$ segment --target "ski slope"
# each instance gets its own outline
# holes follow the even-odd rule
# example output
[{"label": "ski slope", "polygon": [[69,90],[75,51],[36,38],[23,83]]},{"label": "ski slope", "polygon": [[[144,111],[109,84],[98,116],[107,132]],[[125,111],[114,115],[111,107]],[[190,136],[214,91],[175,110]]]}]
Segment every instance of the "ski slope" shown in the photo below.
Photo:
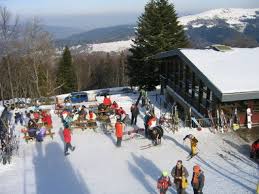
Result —
[{"label": "ski slope", "polygon": [[[139,148],[150,143],[147,139],[140,137],[122,142],[122,147],[118,149],[115,145],[116,139],[114,135],[106,135],[100,130],[96,132],[91,130],[83,131],[75,129],[72,136],[72,144],[76,146],[76,150],[66,157],[63,155],[64,146],[62,136],[62,125],[59,117],[52,112],[53,126],[56,134],[53,141],[47,136],[43,143],[30,142],[26,144],[21,137],[20,144],[19,156],[14,158],[13,162],[9,165],[0,165],[0,194],[48,194],[145,194],[158,193],[156,186],[156,181],[162,170],[171,170],[179,159],[183,160],[183,164],[192,175],[192,168],[195,164],[199,164],[204,172],[205,176],[205,181],[204,194],[243,194],[254,193],[259,176],[258,165],[248,158],[247,153],[248,145],[232,133],[224,134],[212,134],[209,130],[203,129],[201,132],[194,129],[183,128],[175,134],[166,132],[162,141],[162,145],[142,150]],[[182,140],[189,133],[195,134],[199,141],[199,155],[187,162],[186,158],[189,153],[189,143],[184,144]],[[125,94],[127,95],[115,95],[111,96],[112,101],[114,100],[128,112],[132,103],[136,101],[137,95]],[[138,119],[137,126],[143,128],[143,120],[144,110],[141,108],[141,115]],[[168,193],[176,193],[173,186]],[[192,194],[192,189],[189,185],[187,192]],[[155,112],[161,114],[157,106]],[[154,95],[151,99],[155,102]],[[128,131],[132,127],[127,127]],[[97,99],[101,102],[102,98]],[[190,175],[188,180],[191,181]],[[125,139],[129,137],[124,136]]]}]

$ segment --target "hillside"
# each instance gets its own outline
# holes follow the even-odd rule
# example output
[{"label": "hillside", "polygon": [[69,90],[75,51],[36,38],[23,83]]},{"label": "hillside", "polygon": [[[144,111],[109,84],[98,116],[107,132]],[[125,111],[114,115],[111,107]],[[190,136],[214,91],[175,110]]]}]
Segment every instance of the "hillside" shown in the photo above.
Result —
[{"label": "hillside", "polygon": [[73,45],[87,44],[92,43],[90,44],[97,43],[112,42],[124,40],[128,40],[134,36],[134,25],[121,25],[119,26],[115,26],[103,28],[100,28],[81,33],[70,36],[65,39],[61,40],[57,40],[56,43],[57,46],[68,45],[72,46]]}]

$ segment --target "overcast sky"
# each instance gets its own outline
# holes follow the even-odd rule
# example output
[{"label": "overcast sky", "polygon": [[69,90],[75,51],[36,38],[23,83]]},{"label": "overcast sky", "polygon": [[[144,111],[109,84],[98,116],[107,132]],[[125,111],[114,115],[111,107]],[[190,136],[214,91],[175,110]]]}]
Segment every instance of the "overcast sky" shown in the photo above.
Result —
[{"label": "overcast sky", "polygon": [[[144,7],[148,0],[0,0],[0,5],[5,6],[13,13],[24,16],[37,16],[44,19],[45,23],[53,25],[68,25],[73,23],[78,26],[81,23],[77,19],[85,18],[86,15],[93,18],[94,22],[96,19],[104,24],[107,20],[107,25],[111,24],[113,19],[115,25],[122,23],[134,23],[138,16],[144,9]],[[176,10],[180,15],[184,14],[185,15],[189,13],[197,13],[206,10],[218,8],[259,8],[259,0],[170,0],[170,2],[174,3]]]}]

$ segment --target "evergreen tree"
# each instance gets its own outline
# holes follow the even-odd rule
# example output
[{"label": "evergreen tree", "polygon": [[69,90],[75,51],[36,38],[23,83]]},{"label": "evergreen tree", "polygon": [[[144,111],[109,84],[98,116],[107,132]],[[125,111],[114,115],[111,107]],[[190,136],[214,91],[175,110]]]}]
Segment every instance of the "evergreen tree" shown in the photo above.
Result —
[{"label": "evergreen tree", "polygon": [[173,4],[168,3],[168,0],[150,0],[145,7],[145,12],[139,17],[137,30],[136,31],[136,37],[134,41],[133,40],[134,44],[130,50],[131,54],[128,58],[128,74],[130,78],[130,85],[140,86],[149,90],[153,89],[157,85],[159,84],[159,71],[157,63],[149,59],[149,57],[160,52],[169,50],[177,48],[181,48],[186,47],[188,43],[184,33],[183,27],[179,23],[177,20],[177,16]]},{"label": "evergreen tree", "polygon": [[60,92],[63,93],[69,93],[75,91],[77,87],[76,85],[77,85],[76,79],[75,72],[72,65],[72,59],[71,54],[68,47],[66,46],[63,53],[62,57],[60,61],[58,72],[58,84],[61,85]]}]

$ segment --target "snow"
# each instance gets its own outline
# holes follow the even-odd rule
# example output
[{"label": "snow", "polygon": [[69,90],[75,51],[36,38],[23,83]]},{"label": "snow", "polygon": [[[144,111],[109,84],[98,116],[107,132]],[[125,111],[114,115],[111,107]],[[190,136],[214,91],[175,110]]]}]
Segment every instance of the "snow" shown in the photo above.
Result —
[{"label": "snow", "polygon": [[[179,18],[180,23],[185,26],[189,25],[190,23],[192,26],[192,22],[198,20],[203,20],[201,21],[207,20],[222,19],[232,27],[234,27],[232,28],[238,27],[241,31],[246,25],[248,23],[243,20],[250,19],[254,19],[259,16],[258,12],[259,8],[251,9],[247,9],[230,8],[226,9],[217,9],[211,10],[194,15],[186,16]],[[200,27],[199,25],[195,24],[194,23],[193,27]]]},{"label": "snow", "polygon": [[133,42],[132,40],[126,40],[124,41],[119,41],[104,43],[94,44],[90,45],[92,46],[92,48],[91,52],[120,52],[126,50],[132,46]]},{"label": "snow", "polygon": [[251,9],[243,9],[233,8],[230,8],[226,9],[216,9],[203,12],[199,14],[187,16],[184,16],[180,18],[180,21],[182,25],[188,25],[188,23],[194,20],[200,19],[205,20],[222,19],[226,20],[227,23],[232,24],[239,24],[242,22],[239,20],[248,19],[255,19],[256,17],[256,12],[259,11],[259,8]]},{"label": "snow", "polygon": [[[66,157],[64,157],[63,152],[64,146],[62,138],[62,126],[59,116],[52,114],[55,136],[53,141],[47,136],[43,143],[29,142],[27,145],[21,137],[19,156],[15,157],[11,165],[0,165],[0,186],[1,194],[19,193],[20,194],[55,194],[59,193],[66,194],[88,194],[92,193],[105,194],[135,194],[158,193],[156,186],[156,181],[163,170],[171,170],[179,159],[183,160],[183,163],[191,175],[193,166],[198,163],[204,172],[205,176],[205,181],[204,194],[213,194],[254,193],[259,176],[258,165],[249,159],[244,153],[248,145],[242,140],[232,133],[224,134],[212,134],[209,130],[205,129],[198,131],[194,129],[183,128],[178,132],[174,134],[166,132],[162,141],[162,145],[143,150],[139,150],[141,146],[149,144],[150,141],[142,137],[122,142],[122,147],[118,148],[114,145],[116,140],[114,135],[106,135],[100,130],[96,133],[91,130],[83,131],[74,129],[72,137],[72,144],[76,146],[76,150]],[[195,134],[199,141],[199,155],[187,162],[186,158],[189,153],[189,143],[183,144],[182,138],[189,133]],[[138,94],[124,94],[111,95],[111,99],[117,101],[128,113],[132,102],[136,101]],[[154,94],[149,93],[149,96],[156,107],[155,111],[159,117],[160,112],[156,103]],[[137,126],[143,127],[143,115],[145,110],[141,108],[141,115],[138,119]],[[176,193],[174,188],[171,188],[169,193]],[[193,193],[190,185],[187,193]],[[102,97],[97,97],[98,102],[102,102]]]},{"label": "snow", "polygon": [[181,49],[181,51],[202,73],[223,93],[248,92],[252,92],[259,91],[259,76],[258,78],[259,67],[258,63],[259,59],[259,47],[257,48],[234,48],[230,51],[225,52],[221,52],[210,49],[201,50],[197,49]]}]

